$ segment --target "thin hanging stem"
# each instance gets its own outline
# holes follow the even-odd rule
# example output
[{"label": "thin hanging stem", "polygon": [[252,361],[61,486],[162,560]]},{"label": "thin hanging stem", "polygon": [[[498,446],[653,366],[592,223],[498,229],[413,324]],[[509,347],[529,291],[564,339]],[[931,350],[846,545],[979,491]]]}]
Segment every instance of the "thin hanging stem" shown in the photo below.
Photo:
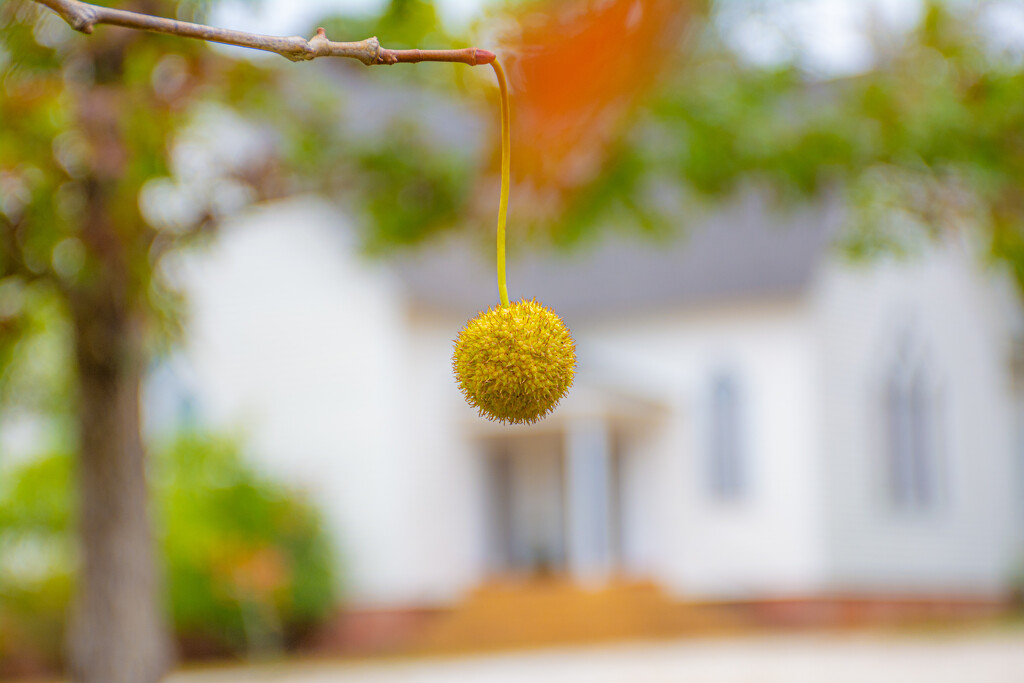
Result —
[{"label": "thin hanging stem", "polygon": [[510,105],[506,80],[504,70],[496,59],[490,63],[496,74],[500,92],[501,112],[501,182],[497,231],[497,277],[501,305],[505,306],[509,305],[506,277],[506,264],[505,241],[510,181]]}]

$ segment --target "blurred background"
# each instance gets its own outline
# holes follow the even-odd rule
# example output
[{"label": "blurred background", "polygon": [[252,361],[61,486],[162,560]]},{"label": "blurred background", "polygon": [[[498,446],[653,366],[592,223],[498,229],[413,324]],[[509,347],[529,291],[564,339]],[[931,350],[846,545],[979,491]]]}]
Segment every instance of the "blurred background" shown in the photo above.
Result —
[{"label": "blurred background", "polygon": [[106,624],[133,623],[110,647],[165,662],[164,639],[183,680],[532,680],[573,681],[1018,680],[1024,668],[1024,314],[1024,6],[1014,0],[346,0],[181,2],[141,0],[118,7],[261,33],[359,40],[375,34],[386,48],[492,48],[509,71],[513,121],[509,283],[511,298],[535,298],[559,312],[575,335],[579,361],[575,386],[553,415],[528,428],[489,423],[464,403],[451,374],[452,341],[465,321],[497,301],[493,254],[498,187],[498,101],[491,68],[437,63],[369,67],[344,59],[290,63],[279,56],[105,26],[85,37],[37,2],[9,0],[0,5],[0,680],[61,676],[100,681],[90,639]]}]

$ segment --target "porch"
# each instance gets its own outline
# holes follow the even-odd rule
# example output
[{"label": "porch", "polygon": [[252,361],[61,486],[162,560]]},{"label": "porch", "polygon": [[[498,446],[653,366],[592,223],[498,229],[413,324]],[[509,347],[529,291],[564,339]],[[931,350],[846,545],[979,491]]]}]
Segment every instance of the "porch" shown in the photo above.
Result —
[{"label": "porch", "polygon": [[598,589],[612,581],[647,581],[649,577],[636,541],[644,528],[650,502],[639,495],[638,479],[650,456],[639,444],[668,412],[654,401],[612,392],[576,388],[574,396],[553,415],[541,423],[527,427],[475,422],[470,430],[481,460],[480,470],[484,526],[485,584],[519,585],[528,580],[552,580],[557,583]]}]

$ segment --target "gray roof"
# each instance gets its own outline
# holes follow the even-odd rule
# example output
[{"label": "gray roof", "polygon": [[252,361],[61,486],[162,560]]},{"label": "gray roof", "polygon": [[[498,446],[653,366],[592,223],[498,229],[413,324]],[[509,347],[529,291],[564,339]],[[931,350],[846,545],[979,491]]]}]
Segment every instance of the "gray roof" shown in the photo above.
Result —
[{"label": "gray roof", "polygon": [[[760,197],[749,195],[689,227],[677,240],[656,243],[640,237],[609,236],[595,245],[586,245],[566,254],[549,251],[522,253],[509,260],[507,269],[510,299],[536,298],[569,320],[733,300],[796,295],[808,288],[817,265],[823,260],[835,235],[839,213],[834,205],[822,203],[781,212],[769,209]],[[398,260],[395,268],[413,304],[469,317],[497,301],[493,246],[485,252],[464,240],[449,240]],[[509,233],[510,242],[515,240],[514,226]]]}]

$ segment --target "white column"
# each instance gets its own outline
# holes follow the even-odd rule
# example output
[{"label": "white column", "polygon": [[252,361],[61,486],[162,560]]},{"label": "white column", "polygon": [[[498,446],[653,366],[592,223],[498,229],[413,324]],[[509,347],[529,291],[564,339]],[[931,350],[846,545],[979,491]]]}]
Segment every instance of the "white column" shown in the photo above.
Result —
[{"label": "white column", "polygon": [[609,431],[605,420],[600,417],[579,417],[570,420],[566,430],[565,445],[567,473],[568,533],[568,566],[573,577],[583,583],[598,584],[606,580],[612,568],[611,544],[611,448]]}]

